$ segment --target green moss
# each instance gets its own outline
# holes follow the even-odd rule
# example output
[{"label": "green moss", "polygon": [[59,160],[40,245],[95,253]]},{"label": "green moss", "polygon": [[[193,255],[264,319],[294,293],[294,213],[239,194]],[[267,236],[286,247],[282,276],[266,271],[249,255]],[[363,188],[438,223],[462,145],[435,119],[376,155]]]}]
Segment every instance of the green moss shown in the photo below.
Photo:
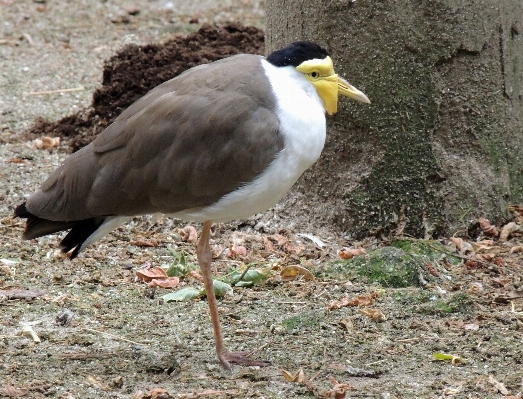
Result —
[{"label": "green moss", "polygon": [[309,327],[314,327],[318,326],[321,318],[321,314],[317,313],[307,312],[303,312],[297,315],[292,316],[282,321],[281,324],[286,330],[291,331],[297,329],[303,329]]},{"label": "green moss", "polygon": [[467,294],[463,293],[459,293],[446,298],[439,298],[417,307],[417,312],[428,315],[436,315],[443,316],[455,313],[466,313],[470,312],[473,304],[473,302]]}]

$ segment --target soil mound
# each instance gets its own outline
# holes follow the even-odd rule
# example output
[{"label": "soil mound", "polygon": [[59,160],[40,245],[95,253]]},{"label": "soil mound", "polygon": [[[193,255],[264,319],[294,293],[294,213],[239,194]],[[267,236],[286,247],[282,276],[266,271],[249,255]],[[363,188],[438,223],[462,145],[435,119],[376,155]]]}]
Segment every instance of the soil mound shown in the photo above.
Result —
[{"label": "soil mound", "polygon": [[176,37],[164,43],[143,45],[128,45],[106,62],[103,73],[102,87],[94,92],[91,107],[52,123],[43,119],[38,119],[28,133],[30,137],[44,135],[71,138],[70,144],[72,151],[76,151],[89,143],[115,119],[122,111],[154,87],[197,65],[208,63],[240,53],[264,54],[264,31],[255,27],[247,27],[237,23],[219,27],[205,24],[197,32],[184,37]]}]

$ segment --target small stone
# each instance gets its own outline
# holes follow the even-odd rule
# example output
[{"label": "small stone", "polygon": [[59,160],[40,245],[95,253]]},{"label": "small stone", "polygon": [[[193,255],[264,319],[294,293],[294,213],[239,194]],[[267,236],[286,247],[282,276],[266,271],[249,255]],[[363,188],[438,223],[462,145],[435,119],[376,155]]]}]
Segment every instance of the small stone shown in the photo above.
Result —
[{"label": "small stone", "polygon": [[138,6],[136,5],[128,5],[123,8],[127,13],[128,14],[132,16],[138,15],[140,12],[140,10]]}]

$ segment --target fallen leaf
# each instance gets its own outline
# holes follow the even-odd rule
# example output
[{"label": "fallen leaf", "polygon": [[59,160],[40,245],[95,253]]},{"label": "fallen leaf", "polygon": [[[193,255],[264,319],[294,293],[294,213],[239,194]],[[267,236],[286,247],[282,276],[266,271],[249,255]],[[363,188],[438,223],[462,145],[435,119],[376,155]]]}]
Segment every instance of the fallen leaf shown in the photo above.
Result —
[{"label": "fallen leaf", "polygon": [[463,324],[462,327],[465,330],[478,331],[479,329],[479,325],[475,323],[465,323],[467,324]]},{"label": "fallen leaf", "polygon": [[428,270],[430,274],[436,277],[439,277],[440,275],[436,268],[432,265],[430,263],[426,263],[425,266],[427,270]]},{"label": "fallen leaf", "polygon": [[240,257],[246,257],[247,255],[247,250],[244,246],[238,245],[240,246],[234,246],[230,245],[228,250],[227,253],[227,258],[232,259],[234,259]]},{"label": "fallen leaf", "polygon": [[7,396],[12,397],[19,397],[24,396],[28,393],[28,389],[26,388],[17,388],[12,385],[6,385],[2,388],[2,392]]},{"label": "fallen leaf", "polygon": [[31,142],[34,149],[50,149],[56,147],[60,145],[60,137],[55,137],[43,136],[40,138],[35,139]]},{"label": "fallen leaf", "polygon": [[514,222],[511,222],[507,224],[501,229],[501,231],[499,239],[501,241],[506,241],[510,235],[516,232],[518,232],[523,231],[523,229],[519,225]]},{"label": "fallen leaf", "polygon": [[360,313],[370,318],[374,321],[382,321],[386,320],[385,316],[384,315],[381,311],[380,309],[362,308],[364,309],[360,309]]},{"label": "fallen leaf", "polygon": [[372,305],[377,297],[377,293],[372,293],[370,294],[361,295],[350,298],[345,297],[340,300],[333,301],[327,306],[328,310],[338,309],[339,308],[349,306],[367,306]]},{"label": "fallen leaf", "polygon": [[506,304],[510,303],[511,300],[523,298],[523,291],[514,291],[506,294],[499,294],[495,297],[493,298],[493,302],[495,303]]},{"label": "fallen leaf", "polygon": [[282,247],[289,242],[289,239],[286,237],[280,234],[275,234],[270,237],[276,242],[278,246]]},{"label": "fallen leaf", "polygon": [[172,302],[176,302],[189,301],[196,298],[200,296],[201,291],[195,288],[191,287],[185,287],[175,292],[166,294],[162,296],[163,301],[166,303]]},{"label": "fallen leaf", "polygon": [[100,380],[100,379],[93,376],[88,376],[86,379],[87,383],[99,389],[106,391],[111,391],[111,389],[108,385],[101,381]]},{"label": "fallen leaf", "polygon": [[353,328],[353,323],[351,318],[343,318],[338,321],[338,323],[341,325],[348,331],[351,331]]},{"label": "fallen leaf", "polygon": [[149,282],[147,282],[147,285],[151,287],[158,287],[167,289],[168,288],[172,288],[178,285],[180,281],[178,277],[166,277],[168,278],[160,279],[154,279]]},{"label": "fallen leaf", "polygon": [[158,267],[154,267],[149,269],[146,268],[136,271],[136,275],[141,281],[148,282],[154,279],[159,279],[168,277],[167,273],[162,268]]},{"label": "fallen leaf", "polygon": [[491,224],[489,220],[484,218],[480,218],[479,221],[480,227],[486,235],[490,236],[495,237],[499,235],[499,233],[495,226]]},{"label": "fallen leaf", "polygon": [[509,393],[509,392],[504,385],[504,384],[498,381],[491,375],[489,375],[488,380],[488,382],[494,386],[502,395],[508,395]]},{"label": "fallen leaf", "polygon": [[269,251],[270,252],[274,252],[274,246],[272,242],[268,237],[264,236],[263,237],[263,241],[265,250]]},{"label": "fallen leaf", "polygon": [[203,282],[203,276],[197,270],[193,270],[189,272],[188,275],[194,278],[199,281]]},{"label": "fallen leaf", "polygon": [[156,247],[159,245],[157,241],[153,239],[151,240],[135,240],[130,242],[129,244],[134,246],[143,247]]},{"label": "fallen leaf", "polygon": [[154,388],[149,391],[145,393],[141,393],[141,396],[137,396],[137,399],[166,399],[173,398],[173,396],[166,390],[162,388]]},{"label": "fallen leaf", "polygon": [[182,241],[187,242],[192,244],[196,243],[198,239],[198,235],[196,230],[193,226],[189,225],[188,225],[183,228],[184,229],[179,229],[178,232]]},{"label": "fallen leaf", "polygon": [[287,371],[284,369],[280,369],[280,370],[284,377],[287,382],[292,382],[303,383],[305,379],[305,375],[304,374],[303,369],[300,368],[296,373],[292,374]]},{"label": "fallen leaf", "polygon": [[146,282],[148,286],[152,287],[171,288],[179,284],[179,277],[169,277],[164,269],[158,267],[149,268],[151,269],[146,268],[136,271],[137,279],[141,281]]},{"label": "fallen leaf", "polygon": [[478,282],[475,282],[471,283],[467,291],[468,293],[472,294],[476,294],[476,295],[482,292],[483,292],[483,287],[482,283]]},{"label": "fallen leaf", "polygon": [[471,244],[458,237],[450,237],[450,241],[452,241],[456,246],[456,247],[460,252],[464,254],[468,252],[472,252],[473,250]]},{"label": "fallen leaf", "polygon": [[341,251],[340,250],[339,257],[342,259],[352,259],[353,257],[362,255],[366,253],[365,249],[363,248],[356,248],[352,249],[345,249]]},{"label": "fallen leaf", "polygon": [[[233,290],[231,285],[222,281],[218,280],[214,279],[216,280],[213,280],[213,286],[216,297],[221,297],[227,294],[231,295],[233,292]],[[201,294],[205,294],[205,290],[203,290]]]},{"label": "fallen leaf", "polygon": [[7,162],[10,163],[22,164],[25,163],[25,160],[21,158],[14,158],[12,159],[8,159]]},{"label": "fallen leaf", "polygon": [[318,248],[322,249],[325,245],[321,239],[319,237],[309,234],[298,233],[297,236],[303,237],[308,239],[314,243]]},{"label": "fallen leaf", "polygon": [[478,243],[472,243],[469,245],[471,245],[474,251],[474,252],[478,253],[483,252],[492,251],[493,247],[489,245],[486,245]]},{"label": "fallen leaf", "polygon": [[456,365],[462,363],[462,358],[458,356],[454,355],[447,354],[441,353],[433,353],[433,358],[438,361],[446,361],[450,360],[452,365]]},{"label": "fallen leaf", "polygon": [[328,378],[333,385],[333,388],[325,392],[324,396],[336,399],[344,399],[346,396],[346,392],[350,390],[356,390],[356,389],[353,385],[346,383],[340,383],[335,379],[331,376]]},{"label": "fallen leaf", "polygon": [[9,275],[13,274],[12,273],[11,269],[8,265],[4,264],[0,264],[0,274]]},{"label": "fallen leaf", "polygon": [[288,281],[295,280],[299,275],[303,275],[304,280],[309,281],[315,279],[311,272],[307,269],[301,266],[295,265],[291,266],[286,266],[281,270],[280,275],[283,281]]},{"label": "fallen leaf", "polygon": [[523,207],[516,205],[510,205],[509,207],[508,205],[508,209],[519,221],[519,222],[523,223]]},{"label": "fallen leaf", "polygon": [[30,336],[33,340],[34,342],[38,343],[42,342],[41,341],[39,337],[33,329],[31,325],[27,324],[24,324],[22,327],[22,331],[24,335]]},{"label": "fallen leaf", "polygon": [[523,245],[517,245],[515,246],[510,249],[510,253],[523,252]]}]

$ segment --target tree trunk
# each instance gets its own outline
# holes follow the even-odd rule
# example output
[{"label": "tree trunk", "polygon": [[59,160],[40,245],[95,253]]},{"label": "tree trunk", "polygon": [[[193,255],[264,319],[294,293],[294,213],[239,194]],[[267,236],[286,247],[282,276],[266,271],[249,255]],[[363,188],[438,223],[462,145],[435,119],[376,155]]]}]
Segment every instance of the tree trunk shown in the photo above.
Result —
[{"label": "tree trunk", "polygon": [[339,113],[328,119],[328,138],[322,158],[300,181],[296,188],[308,206],[317,223],[330,223],[357,237],[369,234],[387,234],[398,230],[419,237],[430,237],[470,228],[478,217],[502,218],[509,203],[523,203],[523,2],[519,0],[484,1],[480,0],[396,0],[386,1],[364,0],[284,0],[267,0],[266,47],[269,52],[296,40],[310,40],[327,47],[338,73],[367,94],[373,104],[369,106],[340,98]]}]

